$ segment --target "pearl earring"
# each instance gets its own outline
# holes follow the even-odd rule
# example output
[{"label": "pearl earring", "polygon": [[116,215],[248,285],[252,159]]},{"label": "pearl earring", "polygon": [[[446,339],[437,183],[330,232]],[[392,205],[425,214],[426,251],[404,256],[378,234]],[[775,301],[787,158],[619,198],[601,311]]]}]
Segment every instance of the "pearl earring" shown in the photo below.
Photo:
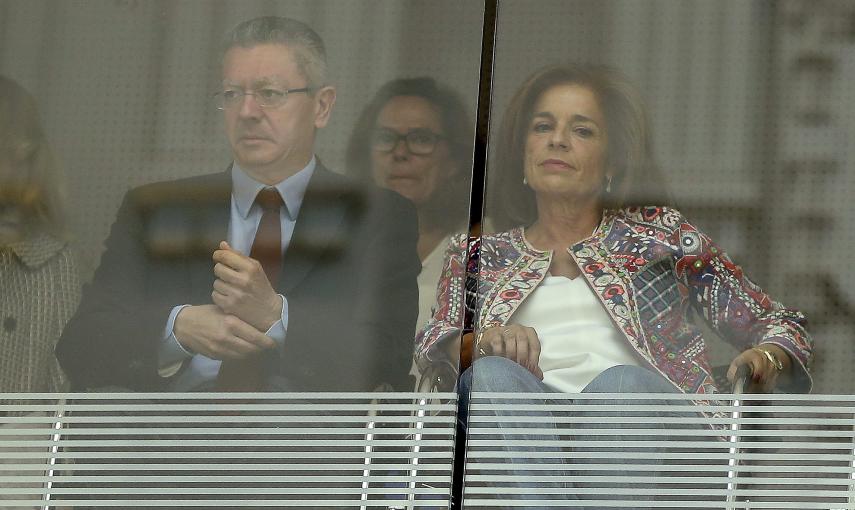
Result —
[{"label": "pearl earring", "polygon": [[608,175],[610,176],[607,176],[607,181],[605,191],[607,193],[611,193],[612,176]]},{"label": "pearl earring", "polygon": [[523,183],[526,187],[528,184],[527,177],[524,176],[523,181]]}]

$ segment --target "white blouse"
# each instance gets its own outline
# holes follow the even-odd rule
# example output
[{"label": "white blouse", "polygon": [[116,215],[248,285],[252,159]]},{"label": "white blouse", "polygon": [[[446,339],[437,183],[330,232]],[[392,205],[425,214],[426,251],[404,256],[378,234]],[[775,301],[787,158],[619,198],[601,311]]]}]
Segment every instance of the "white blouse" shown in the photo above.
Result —
[{"label": "white blouse", "polygon": [[449,242],[449,238],[447,237],[440,241],[432,251],[422,262],[422,269],[417,278],[417,282],[419,294],[419,312],[416,324],[415,332],[418,333],[432,316],[432,308],[436,301],[436,296],[437,284],[440,278],[442,272],[445,252]]},{"label": "white blouse", "polygon": [[544,375],[544,384],[558,392],[578,393],[603,371],[617,365],[641,365],[639,357],[614,325],[610,317],[582,277],[571,279],[561,276],[547,276],[544,280],[520,306],[511,318],[510,323],[534,328],[541,343],[539,366]]}]

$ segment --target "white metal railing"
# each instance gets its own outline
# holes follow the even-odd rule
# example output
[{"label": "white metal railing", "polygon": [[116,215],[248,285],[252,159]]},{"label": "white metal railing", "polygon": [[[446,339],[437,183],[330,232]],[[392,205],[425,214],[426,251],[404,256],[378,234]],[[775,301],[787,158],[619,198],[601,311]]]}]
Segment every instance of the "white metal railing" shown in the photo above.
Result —
[{"label": "white metal railing", "polygon": [[762,508],[823,509],[855,509],[855,395],[721,395],[716,402],[705,402],[700,395],[618,394],[538,395],[475,393],[471,396],[464,492],[466,507],[679,508],[758,509]]},{"label": "white metal railing", "polygon": [[295,507],[408,508],[449,506],[456,416],[456,395],[403,393],[173,394],[89,394],[0,394],[0,506],[72,507],[76,506],[151,507],[181,506],[194,507]]},{"label": "white metal railing", "polygon": [[[456,405],[454,393],[436,394],[127,394],[0,395],[0,506],[92,507],[253,507],[448,508],[450,501]],[[551,395],[544,401],[530,395],[473,393],[471,400],[463,508],[489,507],[807,509],[855,509],[855,395],[722,395],[717,402],[703,402],[698,395],[609,394]]]}]

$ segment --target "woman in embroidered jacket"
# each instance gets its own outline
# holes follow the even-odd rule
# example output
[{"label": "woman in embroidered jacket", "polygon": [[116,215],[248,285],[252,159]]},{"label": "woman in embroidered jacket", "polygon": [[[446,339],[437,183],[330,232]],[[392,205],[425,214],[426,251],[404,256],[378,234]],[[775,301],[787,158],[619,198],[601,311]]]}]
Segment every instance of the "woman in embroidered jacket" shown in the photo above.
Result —
[{"label": "woman in embroidered jacket", "polygon": [[[646,115],[637,93],[613,70],[592,66],[558,66],[544,69],[531,76],[514,96],[500,128],[497,157],[489,178],[500,181],[492,198],[495,226],[506,231],[485,236],[471,247],[462,236],[448,248],[433,317],[417,337],[417,361],[423,368],[444,357],[458,358],[460,330],[467,308],[474,308],[475,358],[473,365],[462,377],[459,392],[465,401],[470,389],[492,392],[652,392],[713,393],[717,390],[700,329],[690,321],[691,315],[699,316],[741,351],[728,368],[732,380],[739,365],[750,365],[756,390],[768,391],[780,383],[786,390],[807,391],[810,387],[811,342],[801,313],[783,308],[752,283],[724,252],[673,208],[648,205],[650,199],[663,195],[662,179],[652,162]],[[464,267],[466,249],[481,258]],[[464,303],[464,286],[476,303]]]},{"label": "woman in embroidered jacket", "polygon": [[11,79],[0,76],[0,290],[0,392],[53,392],[67,389],[66,380],[54,356],[54,346],[65,324],[75,309],[79,300],[79,283],[76,267],[64,235],[59,174],[39,120],[35,101],[21,86]]}]

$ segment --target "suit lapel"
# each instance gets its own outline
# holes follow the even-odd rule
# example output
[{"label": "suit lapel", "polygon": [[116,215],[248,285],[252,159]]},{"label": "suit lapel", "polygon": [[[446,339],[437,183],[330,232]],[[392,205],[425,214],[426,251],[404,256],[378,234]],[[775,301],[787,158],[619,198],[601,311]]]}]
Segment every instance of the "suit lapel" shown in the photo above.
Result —
[{"label": "suit lapel", "polygon": [[328,170],[319,161],[308,186],[297,219],[292,237],[283,259],[283,266],[280,279],[276,288],[286,295],[300,285],[312,269],[318,264],[333,258],[347,248],[349,236],[346,227],[360,212],[354,208],[362,198],[353,186],[348,186],[348,180]]},{"label": "suit lapel", "polygon": [[215,174],[202,186],[187,192],[195,199],[189,203],[198,207],[197,211],[198,243],[200,247],[198,254],[191,254],[189,263],[193,266],[190,272],[191,283],[195,295],[209,297],[214,280],[212,254],[217,248],[220,241],[227,240],[231,206],[231,178],[230,165],[226,172]]}]

